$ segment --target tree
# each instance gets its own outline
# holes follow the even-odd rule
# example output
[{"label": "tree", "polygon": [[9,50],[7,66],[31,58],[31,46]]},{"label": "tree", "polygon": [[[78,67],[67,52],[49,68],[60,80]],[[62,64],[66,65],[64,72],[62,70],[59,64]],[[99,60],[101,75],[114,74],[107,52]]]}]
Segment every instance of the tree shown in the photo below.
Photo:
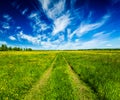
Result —
[{"label": "tree", "polygon": [[9,47],[8,49],[9,51],[13,50],[12,47]]},{"label": "tree", "polygon": [[32,51],[32,49],[30,48],[25,48],[23,49],[19,47],[14,47],[12,48],[11,46],[9,47],[8,48],[6,44],[2,44],[0,48],[0,51],[13,51],[11,50],[16,51],[23,51],[21,50],[28,51]]},{"label": "tree", "polygon": [[1,47],[1,51],[7,51],[8,49],[7,45],[6,44],[2,44]]}]

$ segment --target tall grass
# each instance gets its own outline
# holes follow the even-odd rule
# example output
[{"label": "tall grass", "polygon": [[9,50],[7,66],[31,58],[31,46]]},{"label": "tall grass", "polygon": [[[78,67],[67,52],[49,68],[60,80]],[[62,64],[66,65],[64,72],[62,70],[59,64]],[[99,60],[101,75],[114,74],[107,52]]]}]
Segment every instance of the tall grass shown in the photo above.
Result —
[{"label": "tall grass", "polygon": [[73,91],[70,80],[69,81],[69,76],[67,71],[68,69],[68,67],[66,63],[61,55],[58,55],[56,60],[53,66],[53,71],[52,69],[51,75],[48,81],[48,83],[45,89],[43,89],[43,93],[41,99],[46,100],[70,100],[74,99],[74,95],[72,93]]},{"label": "tall grass", "polygon": [[72,67],[75,72],[79,75],[80,79],[81,79],[91,87],[98,96],[100,100],[120,100],[120,51],[100,51],[96,51],[92,50],[94,51],[86,51],[68,52],[64,53],[65,56],[67,60]]},{"label": "tall grass", "polygon": [[0,100],[17,100],[23,98],[24,96],[36,81],[39,80],[40,77],[47,68],[48,68],[52,61],[55,56],[55,53],[53,53],[53,54],[49,52],[45,53],[38,52],[34,53],[36,52],[0,52]]}]

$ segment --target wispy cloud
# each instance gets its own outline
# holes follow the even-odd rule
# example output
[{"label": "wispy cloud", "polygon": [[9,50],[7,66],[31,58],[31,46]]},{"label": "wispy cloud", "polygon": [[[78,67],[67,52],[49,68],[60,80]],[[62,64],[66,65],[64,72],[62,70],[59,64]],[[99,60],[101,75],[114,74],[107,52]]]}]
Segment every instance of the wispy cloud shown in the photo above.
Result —
[{"label": "wispy cloud", "polygon": [[120,48],[120,42],[119,44],[120,38],[120,36],[112,39],[110,39],[105,43],[104,47],[105,46],[108,48]]},{"label": "wispy cloud", "polygon": [[2,28],[6,29],[10,29],[10,27],[9,23],[3,22],[2,24]]},{"label": "wispy cloud", "polygon": [[58,39],[50,41],[52,40],[49,38],[48,37],[47,41],[41,41],[41,49],[50,49],[50,50],[54,49],[58,49],[60,45],[64,43],[64,35],[62,34],[60,35],[59,35]]},{"label": "wispy cloud", "polygon": [[41,37],[39,35],[35,37],[34,37],[30,35],[24,34],[23,32],[19,32],[21,33],[17,34],[18,38],[24,39],[28,41],[29,42],[33,43],[34,44],[40,44],[41,38],[40,40]]},{"label": "wispy cloud", "polygon": [[[66,42],[64,43],[65,42],[61,43],[57,48],[54,49],[87,49],[94,48],[98,48],[106,46],[106,43],[108,43],[109,37],[111,34],[112,33],[101,32],[97,32],[99,33],[95,33],[97,34],[93,36],[93,38],[87,41],[81,41],[80,39],[76,39],[75,42],[71,41]],[[70,31],[69,29],[68,31]]]},{"label": "wispy cloud", "polygon": [[75,34],[79,37],[80,37],[89,32],[99,28],[106,23],[106,22],[109,18],[110,16],[109,15],[105,15],[102,19],[101,21],[94,23],[87,23],[91,21],[86,22],[82,21],[84,22],[81,22],[80,26],[75,30],[71,33],[71,37]]},{"label": "wispy cloud", "polygon": [[104,32],[99,32],[94,34],[93,36],[94,38],[97,37],[101,36],[106,32],[102,31]]},{"label": "wispy cloud", "polygon": [[81,45],[81,43],[79,42],[65,42],[67,43],[60,44],[58,48],[55,49],[62,50],[72,50],[79,49]]},{"label": "wispy cloud", "polygon": [[51,2],[51,0],[37,0],[42,4],[42,8],[45,10],[48,10],[48,8]]},{"label": "wispy cloud", "polygon": [[13,41],[15,41],[17,39],[13,36],[9,36],[8,38]]},{"label": "wispy cloud", "polygon": [[60,17],[55,20],[54,21],[53,35],[55,35],[60,32],[63,32],[70,23],[71,22],[69,16],[69,14],[65,14],[67,15],[64,15]]},{"label": "wispy cloud", "polygon": [[4,18],[8,21],[9,21],[13,18],[9,15],[7,14],[4,14],[3,17]]},{"label": "wispy cloud", "polygon": [[27,8],[22,11],[22,15],[24,15],[28,10],[28,8]]},{"label": "wispy cloud", "polygon": [[[39,0],[39,1],[42,5],[42,7],[45,13],[46,13],[49,18],[54,19],[55,19],[61,15],[65,9],[65,0],[60,0],[57,2],[56,3],[52,1],[48,0]],[[51,5],[51,6],[50,7],[50,5]]]},{"label": "wispy cloud", "polygon": [[32,28],[33,28],[33,32],[39,33],[39,34],[44,31],[48,29],[49,27],[49,25],[48,25],[44,22],[41,21],[39,13],[35,12],[34,13],[32,12],[28,18],[33,21],[30,23]]},{"label": "wispy cloud", "polygon": [[106,40],[107,42],[111,34],[111,31],[110,33],[104,32],[100,32],[96,33],[94,36],[93,34],[93,38],[90,40],[82,43],[81,48],[98,48],[105,44],[106,42]]},{"label": "wispy cloud", "polygon": [[65,8],[65,0],[61,0],[57,3],[55,3],[53,7],[47,11],[47,15],[52,19],[56,19],[58,17],[64,12]]},{"label": "wispy cloud", "polygon": [[[65,6],[66,8],[65,4],[66,0],[60,0],[55,2],[48,0],[38,0],[39,2],[42,6],[42,8],[44,12],[47,16],[47,17],[52,19],[53,21],[53,27],[52,36],[53,36],[60,32],[64,32],[64,31],[68,25],[69,25],[71,21],[70,17],[70,13],[65,11],[66,10]],[[39,24],[42,30],[44,31],[44,29],[47,29],[46,25],[39,23],[41,24]],[[35,15],[34,15],[35,17],[37,16]],[[37,22],[39,22],[38,20]]]}]

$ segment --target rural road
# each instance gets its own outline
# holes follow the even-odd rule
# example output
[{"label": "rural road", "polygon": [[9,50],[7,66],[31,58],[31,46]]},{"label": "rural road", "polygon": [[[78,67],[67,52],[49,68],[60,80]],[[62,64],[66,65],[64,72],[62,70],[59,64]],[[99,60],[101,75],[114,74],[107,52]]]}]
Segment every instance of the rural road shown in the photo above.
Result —
[{"label": "rural road", "polygon": [[[31,90],[30,89],[29,94],[26,95],[24,99],[25,100],[34,100],[34,96],[36,96],[36,93],[39,92],[39,95],[42,95],[42,90],[41,92],[42,88],[45,88],[45,84],[46,85],[49,78],[52,70],[53,68],[53,66],[56,60],[57,56],[56,55],[51,65],[43,74],[40,78],[40,80],[34,85],[36,86],[33,86]],[[37,99],[36,98],[36,100],[37,100]]]},{"label": "rural road", "polygon": [[36,83],[25,97],[24,100],[54,100],[58,99],[67,100],[96,100],[96,97],[92,90],[84,83],[80,80],[78,76],[71,68],[63,54],[58,54],[54,59],[49,68],[43,73],[42,77],[40,77],[39,81]]}]

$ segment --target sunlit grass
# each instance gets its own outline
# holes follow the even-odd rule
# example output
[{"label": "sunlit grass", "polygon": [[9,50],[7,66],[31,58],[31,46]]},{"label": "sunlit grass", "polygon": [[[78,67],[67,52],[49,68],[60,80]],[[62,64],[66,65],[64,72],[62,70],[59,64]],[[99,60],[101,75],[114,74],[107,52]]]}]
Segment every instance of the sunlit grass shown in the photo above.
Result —
[{"label": "sunlit grass", "polygon": [[55,56],[55,53],[51,54],[53,53],[30,52],[0,52],[0,96],[1,100],[8,99],[14,99],[14,100],[22,98],[28,91],[37,80],[39,80],[40,77],[44,71],[48,68],[52,61]]},{"label": "sunlit grass", "polygon": [[75,72],[79,75],[80,79],[81,79],[91,87],[91,89],[93,89],[98,96],[100,100],[119,100],[120,98],[120,59],[120,55],[119,51],[114,51],[114,50],[112,51],[89,51],[85,52],[85,51],[72,52],[66,53],[64,54],[67,59],[67,60],[72,67]]},{"label": "sunlit grass", "polygon": [[[120,50],[88,50],[84,51],[10,51],[0,52],[0,99],[3,100],[15,100],[20,99],[18,100],[24,99],[24,97],[28,95],[30,90],[32,90],[41,79],[42,77],[46,78],[43,73],[51,67],[52,66],[53,67],[50,73],[45,75],[49,75],[48,79],[45,80],[46,83],[44,87],[42,87],[42,90],[36,89],[38,90],[33,97],[33,99],[37,100],[41,99],[37,97],[39,97],[49,100],[54,99],[60,99],[60,98],[68,100],[73,99],[77,100],[78,97],[76,92],[73,92],[75,88],[76,82],[74,84],[73,79],[82,80],[84,84],[80,84],[76,87],[79,88],[79,86],[87,87],[96,95],[95,97],[97,97],[101,100],[119,100],[120,98]],[[90,96],[90,92],[85,92],[86,97],[90,98],[94,98],[94,94]],[[69,64],[74,74],[72,74],[71,73],[68,67]],[[43,91],[41,96],[40,96],[39,91]],[[56,58],[55,62],[54,59],[57,55],[57,60]],[[78,75],[79,79],[75,76]],[[70,76],[74,75],[74,77]],[[34,91],[30,92],[33,93]],[[43,78],[42,81],[44,80]]]}]

